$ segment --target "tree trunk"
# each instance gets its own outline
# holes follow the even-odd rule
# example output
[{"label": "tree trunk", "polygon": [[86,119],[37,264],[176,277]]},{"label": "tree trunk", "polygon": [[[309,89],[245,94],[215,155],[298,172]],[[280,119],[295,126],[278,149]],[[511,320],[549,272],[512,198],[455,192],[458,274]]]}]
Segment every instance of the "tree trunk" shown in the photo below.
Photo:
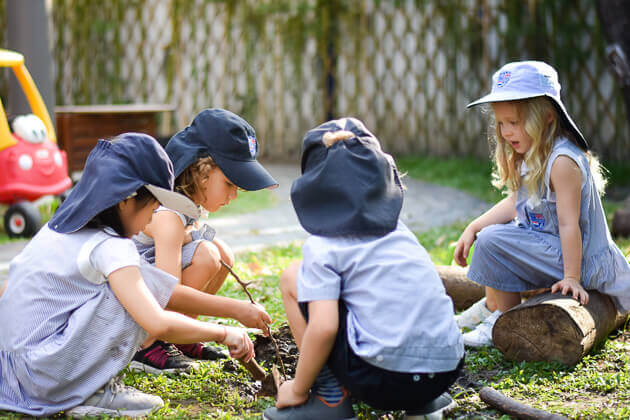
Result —
[{"label": "tree trunk", "polygon": [[443,282],[446,292],[452,299],[455,309],[459,311],[466,309],[485,296],[485,288],[467,278],[467,268],[456,266],[437,266],[438,273]]},{"label": "tree trunk", "polygon": [[616,77],[623,94],[628,121],[630,121],[630,3],[626,0],[597,0],[597,10],[602,28],[609,45],[607,47],[606,51],[612,70]]},{"label": "tree trunk", "polygon": [[615,237],[626,237],[630,236],[630,206],[627,202],[627,199],[625,206],[616,210],[613,216],[612,224],[611,229],[611,234]]},{"label": "tree trunk", "polygon": [[507,359],[519,361],[556,361],[569,365],[574,365],[613,330],[622,325],[628,314],[619,313],[610,297],[595,291],[589,291],[589,304],[582,306],[572,298],[558,294],[545,293],[534,297],[504,313],[497,321],[493,329],[493,343]]}]

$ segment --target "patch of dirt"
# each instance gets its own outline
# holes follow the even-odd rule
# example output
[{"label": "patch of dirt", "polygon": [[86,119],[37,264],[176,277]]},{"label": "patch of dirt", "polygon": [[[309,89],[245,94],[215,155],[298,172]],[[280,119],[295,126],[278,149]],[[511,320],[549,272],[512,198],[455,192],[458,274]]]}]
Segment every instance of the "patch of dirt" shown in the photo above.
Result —
[{"label": "patch of dirt", "polygon": [[[289,326],[286,324],[272,331],[272,334],[278,345],[280,356],[285,368],[288,380],[294,376],[298,358],[298,350],[291,333]],[[264,365],[269,373],[273,364],[276,364],[282,376],[282,369],[277,359],[275,346],[270,338],[259,335],[254,339],[254,347],[257,360],[259,364]]]}]

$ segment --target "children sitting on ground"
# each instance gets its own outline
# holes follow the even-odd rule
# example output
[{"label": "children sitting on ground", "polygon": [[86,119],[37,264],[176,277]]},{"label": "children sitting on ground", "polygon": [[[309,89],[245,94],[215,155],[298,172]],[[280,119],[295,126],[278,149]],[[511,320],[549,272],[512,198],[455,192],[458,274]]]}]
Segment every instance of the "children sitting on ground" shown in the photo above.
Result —
[{"label": "children sitting on ground", "polygon": [[145,227],[159,203],[191,217],[198,217],[198,208],[187,198],[172,191],[174,180],[172,164],[157,140],[143,134],[127,133],[109,142],[102,139],[88,157],[82,177],[53,217],[11,262],[8,279],[0,292],[0,408],[36,416],[46,416],[65,410],[70,416],[140,416],[164,405],[162,399],[123,385],[117,375],[130,361],[147,334],[178,343],[213,341],[227,345],[232,357],[249,360],[253,355],[253,345],[244,329],[197,321],[176,312],[185,310],[206,315],[215,304],[215,297],[178,284],[177,278],[144,262],[129,238]]},{"label": "children sitting on ground", "polygon": [[598,160],[589,151],[588,143],[567,112],[560,96],[560,87],[556,71],[544,62],[525,61],[506,64],[493,75],[491,93],[468,105],[491,104],[494,128],[492,136],[495,168],[493,186],[506,191],[508,196],[467,226],[456,245],[454,259],[464,267],[473,241],[475,245],[468,276],[471,280],[486,286],[486,297],[456,317],[459,327],[476,328],[464,335],[464,343],[469,346],[492,345],[492,329],[499,315],[522,302],[520,292],[549,287],[553,293],[568,294],[585,305],[588,301],[588,290],[597,290],[611,296],[620,310],[630,311],[630,267],[625,257],[612,240],[600,198],[605,185]]},{"label": "children sitting on ground", "polygon": [[[175,178],[175,190],[185,195],[197,205],[210,212],[215,212],[237,197],[237,189],[251,191],[276,187],[277,183],[256,159],[258,152],[258,142],[254,130],[245,120],[231,112],[221,109],[206,109],[198,114],[190,125],[175,135],[167,144],[166,151],[173,163]],[[133,238],[139,253],[149,262],[179,279],[180,283],[211,295],[216,294],[225,281],[228,271],[223,262],[231,267],[234,263],[234,256],[229,246],[215,236],[215,231],[207,225],[200,225],[197,218],[191,218],[167,206],[160,206],[154,213],[152,222],[140,233]],[[211,360],[225,357],[220,349],[200,343],[175,345],[150,337],[134,357],[130,368],[156,374],[187,371],[198,366],[192,359]],[[271,319],[261,306],[244,301],[217,296],[213,311],[216,316],[234,318],[246,326],[266,330]],[[194,318],[198,315],[191,309],[182,312]]]},{"label": "children sitting on ground", "polygon": [[302,155],[302,176],[292,184],[291,198],[300,223],[311,235],[303,245],[303,261],[294,263],[283,274],[280,281],[284,305],[291,330],[300,352],[294,380],[287,381],[280,387],[276,406],[264,411],[266,420],[292,419],[344,419],[354,417],[350,396],[377,409],[406,410],[409,420],[428,414],[438,415],[455,405],[446,391],[456,379],[463,364],[464,350],[461,335],[454,321],[453,305],[426,251],[399,218],[403,200],[403,188],[393,159],[382,151],[378,141],[358,119],[346,118],[328,122],[308,132],[304,139]]}]

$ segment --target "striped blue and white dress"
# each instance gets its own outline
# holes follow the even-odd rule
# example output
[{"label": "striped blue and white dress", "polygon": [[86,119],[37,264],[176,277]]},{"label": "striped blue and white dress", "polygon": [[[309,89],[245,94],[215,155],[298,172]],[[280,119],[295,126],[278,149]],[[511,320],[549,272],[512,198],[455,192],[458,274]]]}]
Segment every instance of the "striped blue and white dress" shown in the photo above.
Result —
[{"label": "striped blue and white dress", "polygon": [[[564,137],[556,139],[546,167],[542,200],[537,205],[531,205],[525,187],[521,186],[518,192],[516,206],[517,218],[510,223],[487,226],[478,233],[468,277],[475,282],[500,290],[514,292],[550,287],[556,282],[563,279],[564,271],[555,194],[549,186],[552,166],[557,157],[566,156],[572,159],[581,170],[581,199],[579,225],[582,237],[582,248],[581,283],[586,290],[597,290],[612,297],[620,311],[630,311],[630,266],[624,255],[613,241],[609,232],[603,207],[586,155],[573,143]],[[523,165],[522,176],[529,170]]]},{"label": "striped blue and white dress", "polygon": [[93,229],[84,229],[68,234],[56,233],[46,225],[11,263],[7,287],[0,300],[0,409],[15,411],[37,416],[48,415],[77,406],[98,390],[128,364],[147,335],[120,304],[105,278],[114,271],[125,266],[139,266],[145,282],[159,304],[165,307],[177,282],[176,278],[143,262],[131,240]]}]

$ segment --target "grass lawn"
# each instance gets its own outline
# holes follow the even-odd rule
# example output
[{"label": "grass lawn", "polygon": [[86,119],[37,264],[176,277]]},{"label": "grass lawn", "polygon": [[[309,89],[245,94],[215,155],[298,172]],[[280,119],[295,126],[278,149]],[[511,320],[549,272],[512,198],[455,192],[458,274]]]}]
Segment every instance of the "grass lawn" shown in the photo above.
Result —
[{"label": "grass lawn", "polygon": [[[466,351],[467,383],[458,383],[449,390],[460,406],[451,418],[509,418],[487,407],[478,397],[479,387],[489,385],[514,398],[530,405],[572,418],[630,418],[630,325],[623,330],[616,331],[577,365],[570,367],[555,363],[506,361],[496,349],[486,348]],[[230,361],[204,363],[201,370],[191,375],[173,376],[154,376],[126,371],[125,382],[142,390],[160,395],[168,404],[163,408],[149,418],[203,418],[224,419],[259,418],[263,410],[275,402],[270,398],[254,398],[256,388],[244,369]],[[255,300],[264,305],[273,318],[272,330],[277,331],[286,321],[278,287],[278,278],[289,263],[301,256],[300,244],[296,243],[286,247],[274,247],[255,253],[240,255],[234,268],[243,280],[252,282],[249,288]],[[432,159],[406,158],[399,160],[400,167],[413,177],[462,189],[488,201],[500,200],[500,194],[489,187],[490,164],[470,159]],[[449,264],[451,260],[451,245],[459,236],[466,224],[462,222],[416,234],[436,264]],[[377,412],[364,405],[356,406],[359,419],[401,419],[401,413]],[[240,299],[247,299],[240,286],[229,277],[219,294]],[[621,166],[611,173],[611,186],[620,187],[630,179],[630,169]],[[622,239],[617,242],[626,255],[630,254],[630,240]],[[609,214],[620,204],[608,200],[604,206]],[[11,413],[0,413],[3,418],[21,418]]]}]

